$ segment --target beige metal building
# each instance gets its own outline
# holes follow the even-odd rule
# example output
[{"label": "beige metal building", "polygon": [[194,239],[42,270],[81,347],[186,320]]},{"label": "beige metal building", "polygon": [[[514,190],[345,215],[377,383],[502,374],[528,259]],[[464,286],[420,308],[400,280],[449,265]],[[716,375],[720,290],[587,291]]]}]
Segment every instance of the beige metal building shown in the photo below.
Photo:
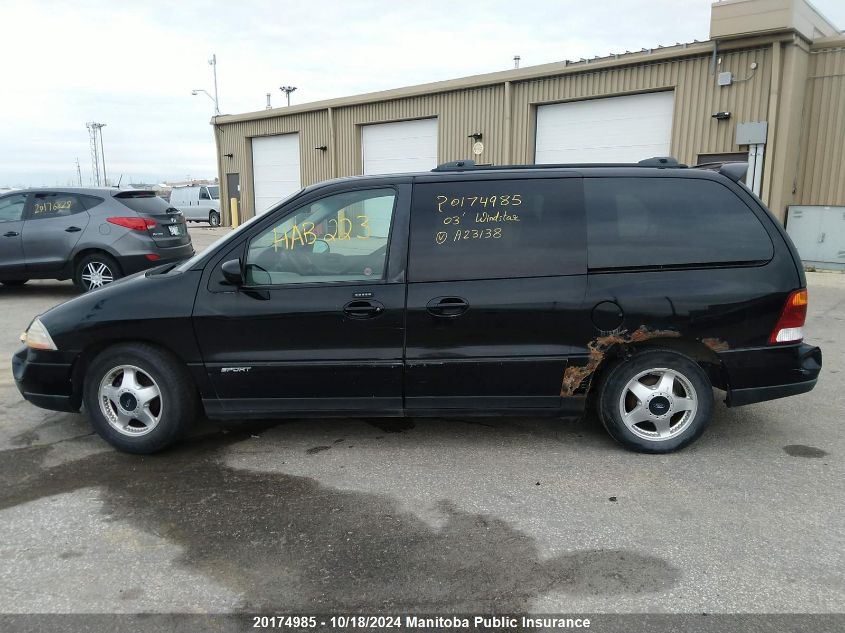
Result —
[{"label": "beige metal building", "polygon": [[801,218],[812,216],[812,208],[839,207],[845,219],[845,35],[804,0],[722,0],[711,5],[710,40],[586,60],[560,62],[264,111],[215,117],[214,123],[225,221],[232,222],[232,199],[238,199],[240,221],[253,216],[300,187],[337,176],[426,170],[446,161],[468,158],[484,163],[628,162],[655,155],[672,155],[688,165],[727,158],[750,160],[748,183],[784,222],[791,206],[802,209]]}]

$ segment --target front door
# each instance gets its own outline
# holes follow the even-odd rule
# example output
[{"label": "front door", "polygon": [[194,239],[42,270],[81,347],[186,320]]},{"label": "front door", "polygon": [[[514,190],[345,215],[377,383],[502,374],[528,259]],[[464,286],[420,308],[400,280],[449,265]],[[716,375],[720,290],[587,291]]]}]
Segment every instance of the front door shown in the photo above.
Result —
[{"label": "front door", "polygon": [[[286,209],[270,212],[244,239],[212,265],[207,287],[201,287],[193,316],[208,375],[224,412],[263,415],[316,411],[320,412],[399,413],[402,408],[402,359],[405,303],[403,230],[407,236],[407,202],[410,185],[384,186],[344,191],[316,198],[316,193]],[[237,289],[222,283],[221,264],[238,256],[242,261],[245,284]]]},{"label": "front door", "polygon": [[35,273],[57,273],[65,267],[89,220],[89,215],[81,199],[73,194],[49,192],[32,194],[29,201],[23,233],[23,246],[26,257],[26,269]]},{"label": "front door", "polygon": [[563,376],[570,356],[583,355],[591,330],[582,306],[586,285],[586,255],[581,178],[515,178],[511,180],[484,180],[477,176],[472,180],[420,183],[415,186],[411,215],[405,392],[408,410],[447,409],[473,411],[562,407]]},{"label": "front door", "polygon": [[21,273],[24,269],[25,265],[22,243],[23,217],[26,202],[27,194],[13,194],[0,198],[0,275]]}]

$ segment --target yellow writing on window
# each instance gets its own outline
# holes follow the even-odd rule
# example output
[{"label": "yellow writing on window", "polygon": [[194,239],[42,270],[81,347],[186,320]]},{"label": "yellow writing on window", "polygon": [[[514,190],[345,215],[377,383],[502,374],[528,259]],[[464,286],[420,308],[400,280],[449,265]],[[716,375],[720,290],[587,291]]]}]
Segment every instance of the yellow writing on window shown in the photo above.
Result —
[{"label": "yellow writing on window", "polygon": [[500,194],[502,195],[474,196],[467,196],[453,197],[442,195],[437,195],[437,210],[441,213],[448,209],[481,207],[484,208],[490,208],[510,206],[517,207],[522,204],[522,199],[521,194]]},{"label": "yellow writing on window", "polygon": [[281,248],[287,250],[312,246],[319,238],[329,242],[337,240],[341,241],[353,239],[360,239],[365,240],[370,238],[369,219],[367,215],[360,215],[354,216],[359,228],[363,234],[353,235],[354,224],[352,219],[341,214],[336,218],[331,218],[326,223],[326,232],[319,236],[315,223],[308,221],[292,225],[289,229],[283,230],[279,227],[273,228],[273,248],[277,251]]}]

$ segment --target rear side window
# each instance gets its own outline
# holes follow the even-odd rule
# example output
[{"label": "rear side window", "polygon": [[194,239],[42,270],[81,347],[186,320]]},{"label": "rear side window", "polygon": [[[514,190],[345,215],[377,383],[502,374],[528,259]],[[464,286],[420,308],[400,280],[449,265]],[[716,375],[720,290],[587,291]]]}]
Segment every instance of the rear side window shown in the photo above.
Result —
[{"label": "rear side window", "polygon": [[415,185],[412,208],[409,274],[409,281],[436,281],[531,277],[584,273],[586,268],[585,245],[580,178],[522,179],[428,183]]},{"label": "rear side window", "polygon": [[773,256],[773,244],[763,225],[746,204],[723,184],[709,180],[685,178],[584,178],[584,191],[587,214],[588,264],[591,269],[600,268],[674,266],[721,263],[768,261]]},{"label": "rear side window", "polygon": [[170,207],[169,203],[152,192],[122,192],[114,196],[120,203],[139,213],[149,215],[156,215],[165,214]]},{"label": "rear side window", "polygon": [[64,193],[35,193],[32,195],[31,208],[28,218],[36,220],[68,216],[85,210],[85,206],[77,195]]}]

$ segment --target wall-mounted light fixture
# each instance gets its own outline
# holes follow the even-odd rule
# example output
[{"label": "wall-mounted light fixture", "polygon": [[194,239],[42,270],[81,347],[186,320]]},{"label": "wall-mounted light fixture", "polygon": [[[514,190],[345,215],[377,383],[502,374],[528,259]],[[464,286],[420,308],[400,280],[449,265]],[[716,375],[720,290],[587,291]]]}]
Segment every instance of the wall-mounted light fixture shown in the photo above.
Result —
[{"label": "wall-mounted light fixture", "polygon": [[474,141],[478,141],[482,139],[483,137],[482,133],[478,132],[468,135],[468,138],[472,138]]},{"label": "wall-mounted light fixture", "polygon": [[327,147],[326,145],[323,145],[315,147],[315,150],[323,151],[323,152],[327,151]]},{"label": "wall-mounted light fixture", "polygon": [[233,153],[228,153],[224,154],[225,157],[231,159],[233,158]]},{"label": "wall-mounted light fixture", "polygon": [[717,112],[711,115],[713,119],[722,120],[727,120],[731,118],[731,112],[727,111],[720,111],[722,112]]}]

